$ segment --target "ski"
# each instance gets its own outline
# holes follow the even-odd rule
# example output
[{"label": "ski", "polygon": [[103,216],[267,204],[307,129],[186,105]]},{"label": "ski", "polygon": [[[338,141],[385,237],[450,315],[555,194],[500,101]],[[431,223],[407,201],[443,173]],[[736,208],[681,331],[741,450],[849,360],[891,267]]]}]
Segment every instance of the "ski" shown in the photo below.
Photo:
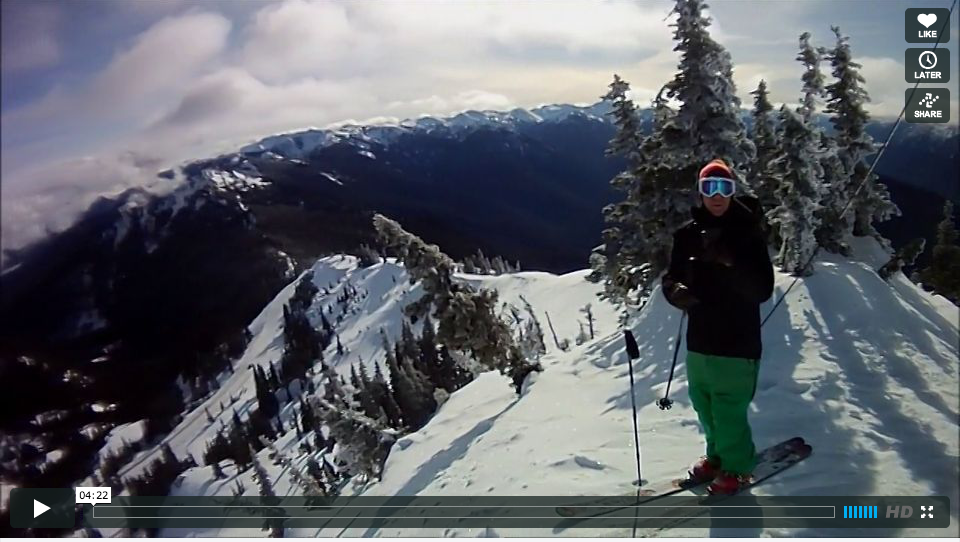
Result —
[{"label": "ski", "polygon": [[[713,505],[726,499],[738,495],[744,491],[757,485],[790,467],[797,464],[811,455],[813,449],[810,445],[803,443],[786,453],[780,460],[768,464],[763,471],[756,471],[750,483],[743,486],[737,493],[729,495],[717,494],[709,494],[702,497],[699,502],[705,505]],[[692,519],[707,513],[705,509],[694,509],[690,514],[678,517],[668,524],[656,530],[660,531],[675,528]]]},{"label": "ski", "polygon": [[[640,488],[639,495],[635,492],[612,497],[605,497],[574,505],[557,507],[555,511],[559,516],[568,518],[591,517],[603,515],[632,506],[648,502],[694,489],[707,483],[699,483],[686,479],[675,479],[668,481],[664,481],[648,486]],[[749,485],[753,485],[773,475],[768,472],[779,460],[788,455],[794,450],[807,446],[801,437],[795,437],[771,446],[761,451],[758,455],[758,463],[754,473],[754,480]],[[785,466],[773,472],[779,472]]]}]

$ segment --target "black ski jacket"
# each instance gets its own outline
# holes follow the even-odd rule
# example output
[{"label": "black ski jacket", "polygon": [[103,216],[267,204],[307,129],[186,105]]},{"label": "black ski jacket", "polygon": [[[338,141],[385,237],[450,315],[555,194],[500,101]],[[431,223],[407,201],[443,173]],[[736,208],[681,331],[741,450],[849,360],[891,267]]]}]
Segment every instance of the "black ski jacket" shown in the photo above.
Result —
[{"label": "black ski jacket", "polygon": [[[704,207],[694,207],[691,212],[693,219],[675,231],[669,269],[662,279],[662,288],[669,303],[688,312],[687,349],[703,354],[758,359],[762,353],[759,304],[770,298],[773,290],[773,269],[759,221],[759,205],[754,197],[737,197],[722,216],[715,217]],[[685,295],[678,294],[677,282],[690,289]]]}]

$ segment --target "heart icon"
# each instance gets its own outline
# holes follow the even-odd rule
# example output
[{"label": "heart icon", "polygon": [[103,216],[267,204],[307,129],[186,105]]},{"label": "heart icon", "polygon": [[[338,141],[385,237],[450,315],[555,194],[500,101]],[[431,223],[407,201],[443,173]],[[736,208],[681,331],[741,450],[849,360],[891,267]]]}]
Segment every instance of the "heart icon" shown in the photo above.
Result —
[{"label": "heart icon", "polygon": [[936,22],[937,18],[936,14],[919,14],[917,17],[918,22],[920,22],[924,27],[928,28]]}]

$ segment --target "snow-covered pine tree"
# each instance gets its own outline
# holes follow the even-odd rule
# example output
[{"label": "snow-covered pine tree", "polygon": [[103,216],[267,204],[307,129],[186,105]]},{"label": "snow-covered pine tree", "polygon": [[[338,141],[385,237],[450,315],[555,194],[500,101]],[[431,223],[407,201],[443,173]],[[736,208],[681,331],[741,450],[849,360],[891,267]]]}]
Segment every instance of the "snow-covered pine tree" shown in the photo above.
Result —
[{"label": "snow-covered pine tree", "polygon": [[880,277],[887,280],[896,273],[902,271],[904,267],[913,265],[918,257],[924,252],[926,241],[924,238],[915,238],[897,250],[892,258],[885,264],[877,270]]},{"label": "snow-covered pine tree", "polygon": [[361,244],[357,250],[358,262],[360,267],[365,268],[377,264],[381,262],[379,254],[372,248],[365,244]]},{"label": "snow-covered pine tree", "polygon": [[800,50],[797,59],[804,67],[801,103],[799,111],[804,121],[814,133],[814,137],[819,139],[819,160],[823,173],[821,188],[822,201],[817,213],[819,225],[815,232],[815,237],[819,245],[829,252],[844,254],[848,254],[849,250],[843,237],[849,232],[846,227],[836,227],[840,222],[840,214],[845,203],[843,188],[846,184],[843,166],[838,156],[838,149],[835,140],[818,127],[815,118],[820,98],[825,95],[824,77],[820,69],[821,60],[826,53],[826,49],[812,47],[809,32],[800,34],[799,43]]},{"label": "snow-covered pine tree", "polygon": [[[753,122],[749,133],[756,150],[755,158],[750,167],[748,175],[749,182],[752,186],[762,208],[768,210],[777,207],[775,179],[770,175],[769,164],[776,156],[778,150],[776,138],[776,124],[773,111],[773,107],[769,100],[769,94],[765,80],[761,80],[757,88],[750,93],[754,96],[754,106],[751,114]],[[779,244],[779,234],[771,228],[767,233],[767,241]],[[770,227],[767,223],[763,221],[764,227]]]},{"label": "snow-covered pine tree", "polygon": [[422,427],[436,411],[437,405],[434,394],[436,387],[430,380],[425,373],[418,369],[417,365],[419,362],[419,352],[417,349],[417,358],[409,358],[406,353],[398,359],[401,371],[406,374],[408,379],[415,387],[415,392],[419,405],[418,409],[422,412],[422,419],[418,420],[417,428]]},{"label": "snow-covered pine tree", "polygon": [[[630,168],[616,177],[611,184],[628,192],[624,200],[604,208],[604,217],[608,226],[603,233],[603,244],[591,255],[592,279],[604,278],[604,296],[616,301],[629,299],[629,294],[635,292],[639,303],[647,298],[655,281],[668,264],[673,232],[689,219],[690,209],[696,200],[695,182],[697,170],[710,160],[722,158],[743,178],[742,170],[753,162],[755,152],[754,145],[746,136],[740,113],[740,103],[733,80],[730,56],[709,34],[710,19],[701,14],[707,6],[702,0],[677,0],[672,13],[677,13],[674,36],[681,59],[675,76],[654,99],[654,123],[650,135],[644,138]],[[680,102],[679,110],[673,111],[667,104],[669,98]],[[751,193],[749,185],[743,183],[742,192]]]},{"label": "snow-covered pine tree", "polygon": [[600,297],[616,303],[625,301],[630,287],[620,277],[631,264],[627,262],[628,256],[638,252],[623,244],[638,242],[636,232],[627,219],[631,206],[629,198],[637,183],[635,174],[640,158],[640,147],[643,137],[641,131],[641,121],[634,103],[627,95],[630,84],[615,73],[613,82],[609,86],[610,90],[600,98],[611,103],[611,110],[606,114],[611,116],[616,129],[615,136],[609,141],[605,154],[609,156],[619,156],[626,159],[628,168],[610,180],[613,188],[625,194],[625,201],[606,206],[603,210],[606,227],[602,233],[602,244],[594,248],[590,257],[592,272],[586,279],[595,283],[603,282],[605,288]]},{"label": "snow-covered pine tree", "polygon": [[729,52],[712,38],[708,30],[712,20],[702,14],[709,6],[702,0],[677,0],[672,12],[678,15],[673,38],[677,43],[674,50],[680,52],[680,62],[674,79],[666,84],[667,97],[678,100],[681,104],[672,122],[687,135],[686,145],[671,145],[662,158],[667,159],[673,167],[683,168],[687,174],[683,176],[692,185],[697,170],[711,160],[720,158],[730,165],[740,179],[744,179],[743,170],[754,160],[755,148],[747,137],[740,115],[740,102],[733,79],[733,68]]},{"label": "snow-covered pine tree", "polygon": [[404,425],[412,431],[416,430],[423,426],[433,413],[436,405],[433,401],[431,388],[428,395],[421,382],[418,381],[418,372],[412,370],[404,352],[400,348],[399,342],[395,347],[391,347],[385,333],[382,332],[386,357],[386,363],[390,376],[390,386],[393,392],[393,396],[400,409]]},{"label": "snow-covered pine tree", "polygon": [[919,278],[925,288],[930,289],[956,303],[960,303],[960,244],[958,240],[960,236],[955,224],[952,202],[946,201],[943,212],[944,218],[938,225],[937,244],[933,247],[930,265],[919,273]]},{"label": "snow-covered pine tree", "polygon": [[[253,474],[253,479],[257,483],[260,496],[270,499],[277,499],[271,482],[266,471],[258,459],[256,451],[251,447],[250,451]],[[266,519],[262,530],[270,532],[270,537],[279,538],[284,537],[283,519],[277,517],[286,515],[282,508],[275,507],[267,509],[272,519]],[[272,504],[272,500],[267,502]]]},{"label": "snow-covered pine tree", "polygon": [[453,281],[454,262],[435,245],[429,245],[416,236],[406,231],[396,222],[377,213],[374,217],[374,225],[384,245],[393,249],[407,270],[411,284],[420,280],[424,293],[422,297],[404,308],[404,312],[415,321],[431,311],[438,323],[437,340],[450,348],[471,355],[475,361],[490,369],[495,369],[510,377],[518,394],[523,381],[530,372],[543,369],[538,363],[531,363],[524,359],[513,339],[509,325],[496,315],[497,292],[484,289],[476,290],[467,283]]},{"label": "snow-covered pine tree", "polygon": [[279,456],[280,463],[290,474],[290,481],[301,489],[301,494],[306,497],[324,497],[329,496],[328,489],[321,479],[310,475],[305,475],[293,462],[289,457],[281,453]]},{"label": "snow-covered pine tree", "polygon": [[826,251],[847,256],[851,254],[847,239],[852,227],[851,213],[849,209],[844,215],[843,208],[846,203],[846,193],[844,189],[847,183],[847,177],[840,157],[836,140],[821,129],[820,134],[820,161],[823,172],[823,199],[818,213],[820,224],[815,233],[819,245]]},{"label": "snow-covered pine tree", "polygon": [[620,156],[625,158],[631,166],[635,167],[642,138],[640,118],[635,103],[626,95],[630,90],[630,84],[615,73],[614,78],[609,87],[609,91],[600,98],[611,103],[611,110],[606,114],[612,117],[616,131],[614,137],[609,141],[605,153],[609,156]]},{"label": "snow-covered pine tree", "polygon": [[238,472],[242,472],[248,468],[251,461],[251,457],[249,452],[250,444],[245,430],[243,425],[239,420],[234,410],[234,420],[228,438],[230,449],[230,457],[233,459]]},{"label": "snow-covered pine tree", "polygon": [[827,86],[827,105],[825,109],[835,130],[835,138],[840,162],[843,166],[844,178],[832,180],[831,190],[840,194],[843,202],[852,201],[846,215],[842,217],[829,217],[832,223],[827,227],[841,230],[844,237],[851,233],[857,236],[874,236],[887,250],[892,252],[889,242],[878,233],[873,224],[901,214],[899,208],[891,201],[886,187],[877,181],[878,177],[873,173],[867,178],[869,168],[865,158],[877,152],[877,146],[865,129],[870,118],[863,105],[870,100],[867,91],[862,85],[865,81],[859,71],[861,65],[853,61],[848,37],[842,35],[838,27],[831,26],[836,38],[836,46],[827,52],[835,81]]},{"label": "snow-covered pine tree", "polygon": [[783,271],[797,276],[812,273],[812,266],[804,270],[804,265],[816,249],[815,232],[819,224],[817,212],[820,207],[822,170],[817,153],[819,139],[800,114],[783,105],[780,109],[778,140],[781,148],[779,156],[770,163],[772,173],[777,180],[779,205],[767,213],[771,223],[778,227],[782,238],[780,250],[775,262]]},{"label": "snow-covered pine tree", "polygon": [[362,475],[369,479],[381,476],[382,467],[391,446],[396,439],[395,433],[360,413],[344,408],[342,404],[334,404],[312,395],[307,401],[328,428],[330,438],[336,442],[337,457],[344,462],[347,472]]},{"label": "snow-covered pine tree", "polygon": [[366,416],[379,422],[386,424],[386,417],[371,389],[371,383],[369,378],[364,370],[362,363],[359,363],[359,371],[351,367],[351,372],[357,374],[355,387],[357,391],[353,398],[354,402]]},{"label": "snow-covered pine tree", "polygon": [[521,350],[527,358],[531,359],[538,360],[546,353],[543,330],[537,318],[532,306],[524,296],[520,295],[519,298],[523,302],[527,315],[525,320],[521,319],[517,316],[518,324],[523,332],[519,342]]},{"label": "snow-covered pine tree", "polygon": [[824,92],[824,79],[820,70],[821,52],[810,44],[810,32],[803,32],[799,38],[800,50],[796,59],[804,66],[804,71],[801,77],[803,84],[801,102],[798,111],[805,123],[810,124],[813,120],[813,116],[816,112],[819,99]]},{"label": "snow-covered pine tree", "polygon": [[267,419],[271,419],[279,414],[279,403],[274,392],[270,390],[268,380],[263,370],[258,364],[253,367],[254,372],[256,397],[258,402],[258,407],[260,411]]},{"label": "snow-covered pine tree", "polygon": [[397,429],[403,427],[402,413],[394,398],[393,393],[386,381],[379,362],[375,362],[374,375],[369,387],[368,388],[374,400],[380,407],[384,413],[386,420],[388,426]]}]

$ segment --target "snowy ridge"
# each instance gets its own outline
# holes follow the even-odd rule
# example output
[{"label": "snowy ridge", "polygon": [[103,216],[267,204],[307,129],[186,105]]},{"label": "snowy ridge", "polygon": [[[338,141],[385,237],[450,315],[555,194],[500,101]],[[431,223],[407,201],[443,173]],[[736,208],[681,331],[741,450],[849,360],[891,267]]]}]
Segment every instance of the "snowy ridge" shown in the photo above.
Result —
[{"label": "snowy ridge", "polygon": [[120,216],[109,235],[113,235],[113,247],[118,247],[132,232],[137,231],[147,234],[147,252],[152,252],[167,233],[167,229],[177,215],[186,209],[199,210],[211,197],[221,201],[230,200],[243,212],[249,214],[241,198],[243,193],[265,187],[269,184],[260,177],[259,172],[249,161],[237,155],[225,157],[225,163],[200,169],[198,173],[182,176],[171,192],[161,195],[149,194],[141,191],[131,192],[118,210]]},{"label": "snowy ridge", "polygon": [[526,123],[560,122],[576,114],[597,122],[607,122],[604,116],[610,105],[601,101],[596,104],[585,106],[563,104],[559,105],[545,105],[529,110],[518,108],[505,112],[488,110],[480,111],[468,110],[446,118],[424,117],[396,122],[383,122],[373,125],[343,124],[327,130],[311,129],[304,131],[273,135],[241,148],[239,154],[252,156],[261,155],[276,156],[292,160],[300,160],[317,150],[341,142],[349,143],[369,153],[369,144],[389,145],[404,135],[414,133],[441,134],[462,137],[480,128],[511,128]]},{"label": "snowy ridge", "polygon": [[[798,467],[752,490],[758,495],[945,495],[951,499],[953,526],[958,519],[958,390],[958,308],[940,297],[926,293],[897,273],[888,284],[878,277],[872,264],[829,256],[816,264],[816,273],[797,284],[763,330],[764,356],[750,419],[758,446],[800,434],[815,448],[814,455]],[[490,371],[450,396],[424,428],[401,438],[387,459],[383,480],[361,488],[347,486],[343,492],[370,495],[594,495],[627,492],[635,475],[626,356],[615,310],[594,298],[599,287],[584,280],[587,270],[560,276],[532,271],[500,276],[459,275],[459,279],[498,290],[502,301],[521,305],[520,295],[532,304],[546,334],[545,371],[532,376],[519,399],[503,377]],[[644,477],[652,480],[678,476],[702,451],[702,437],[686,393],[685,368],[679,363],[671,394],[676,403],[671,411],[660,411],[653,402],[664,393],[680,313],[656,291],[649,305],[629,323],[640,344],[641,357],[635,367]],[[408,285],[404,270],[391,261],[360,270],[354,257],[332,256],[319,261],[310,272],[320,290],[311,310],[324,310],[347,284],[362,293],[337,326],[348,353],[341,360],[329,349],[324,356],[345,374],[360,357],[366,364],[380,357],[380,326],[392,337],[399,335],[402,307],[419,296],[418,285]],[[177,455],[199,455],[220,424],[208,425],[203,409],[236,398],[218,418],[245,411],[256,403],[249,366],[278,358],[282,344],[282,307],[294,289],[286,287],[249,327],[254,337],[232,376],[203,406],[188,414],[166,440]],[[213,480],[211,467],[190,468],[174,486],[175,495],[230,495],[237,473],[229,466],[224,480]],[[564,353],[555,348],[544,317],[548,312],[560,339],[572,339],[579,330],[580,307],[591,302],[596,320],[597,337]],[[477,529],[416,530],[382,527],[346,530],[348,536],[474,536]],[[300,494],[285,468],[272,464],[265,448],[259,456],[279,496]],[[264,536],[259,529],[165,530],[163,536]],[[306,461],[292,430],[275,442],[276,449],[300,469]],[[764,536],[855,536],[859,533],[766,529]],[[484,534],[539,536],[584,536],[584,531],[508,530]],[[777,272],[775,297],[760,307],[763,316],[794,278]],[[157,449],[142,453],[122,473],[127,476],[146,465]],[[287,536],[337,536],[341,530],[297,529]],[[868,261],[879,248],[869,240],[854,248]],[[898,535],[956,536],[956,526],[940,533],[899,531]],[[257,490],[249,471],[238,476],[250,496]],[[691,529],[667,534],[706,536],[706,529]],[[623,535],[610,529],[588,534]]]}]

